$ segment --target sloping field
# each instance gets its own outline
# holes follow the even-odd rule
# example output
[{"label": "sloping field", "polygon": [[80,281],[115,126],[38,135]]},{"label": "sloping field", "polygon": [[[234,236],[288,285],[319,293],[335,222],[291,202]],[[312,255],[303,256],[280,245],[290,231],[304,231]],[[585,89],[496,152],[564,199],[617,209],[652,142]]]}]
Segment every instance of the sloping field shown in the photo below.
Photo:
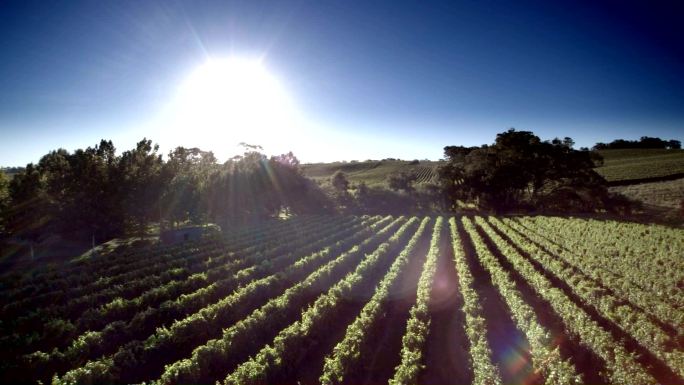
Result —
[{"label": "sloping field", "polygon": [[[659,181],[661,179],[684,177],[684,150],[646,149],[625,149],[623,150],[603,150],[598,152],[604,157],[604,165],[596,169],[607,180],[615,184],[628,184]],[[323,163],[303,165],[304,175],[317,180],[328,180],[338,170],[344,172],[352,183],[364,182],[370,186],[386,186],[387,177],[392,173],[399,172],[413,173],[418,176],[418,183],[434,181],[437,176],[437,168],[440,162],[428,161],[422,161],[417,164],[406,161],[369,161],[349,163]]]},{"label": "sloping field", "polygon": [[0,379],[3,383],[44,381],[60,384],[138,383],[323,384],[500,384],[578,384],[682,384],[684,379],[684,230],[620,222],[548,217],[311,217],[273,222],[227,234],[224,238],[172,247],[160,247],[83,261],[26,276],[4,275],[0,289],[2,304]]},{"label": "sloping field", "polygon": [[350,182],[357,184],[363,182],[370,186],[386,186],[388,176],[393,173],[403,172],[417,176],[417,183],[424,183],[433,181],[437,176],[436,168],[440,162],[422,161],[414,164],[413,162],[397,160],[385,160],[381,161],[370,161],[347,163],[330,163],[308,164],[303,165],[302,168],[305,175],[316,180],[329,180],[332,175],[338,170],[344,172]]},{"label": "sloping field", "polygon": [[684,178],[674,180],[635,184],[620,186],[610,187],[611,191],[620,193],[632,199],[638,200],[642,202],[647,206],[662,210],[677,210],[681,208],[681,205],[684,200]]},{"label": "sloping field", "polygon": [[604,157],[604,165],[596,170],[610,182],[626,182],[631,181],[635,183],[639,181],[655,181],[659,178],[669,177],[677,175],[684,176],[684,150],[646,149],[623,149],[619,150],[603,150],[598,152]]}]

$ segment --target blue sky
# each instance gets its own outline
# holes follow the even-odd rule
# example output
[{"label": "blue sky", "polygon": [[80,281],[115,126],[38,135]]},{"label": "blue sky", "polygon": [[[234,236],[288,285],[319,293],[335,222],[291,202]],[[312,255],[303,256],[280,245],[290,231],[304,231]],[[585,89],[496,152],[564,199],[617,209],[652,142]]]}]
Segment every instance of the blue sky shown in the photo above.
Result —
[{"label": "blue sky", "polygon": [[[270,154],[292,150],[305,162],[393,157],[439,159],[444,145],[491,143],[497,133],[511,127],[532,131],[544,138],[572,136],[579,146],[591,146],[596,142],[647,135],[684,140],[684,28],[678,21],[684,18],[683,6],[674,2],[585,1],[454,2],[296,1],[292,2],[158,1],[73,1],[4,1],[0,9],[0,166],[23,165],[58,147],[71,150],[96,144],[101,138],[112,139],[119,150],[129,149],[143,137],[153,138],[165,152],[178,145],[203,147],[224,159],[235,153],[235,144],[245,140],[262,142]],[[170,120],[163,118],[185,78],[209,58],[256,57],[276,77],[298,111],[301,127],[272,138],[273,131],[250,134],[234,126],[217,135],[192,129],[167,131]]]}]

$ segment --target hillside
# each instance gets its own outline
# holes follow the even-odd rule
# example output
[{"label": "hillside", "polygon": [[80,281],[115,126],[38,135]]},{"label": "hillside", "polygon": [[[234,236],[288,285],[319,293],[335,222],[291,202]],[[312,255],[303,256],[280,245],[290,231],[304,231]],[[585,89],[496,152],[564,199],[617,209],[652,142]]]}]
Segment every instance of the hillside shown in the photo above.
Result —
[{"label": "hillside", "polygon": [[596,169],[607,180],[614,184],[631,184],[641,182],[653,182],[670,178],[674,179],[684,177],[684,150],[650,149],[622,149],[618,150],[602,150],[598,152],[604,157],[604,165]]},{"label": "hillside", "polygon": [[0,295],[3,300],[0,340],[7,348],[0,350],[0,381],[6,383],[50,382],[54,384],[133,383],[180,384],[191,383],[255,384],[316,383],[331,384],[430,383],[441,384],[554,383],[679,384],[683,382],[684,268],[679,254],[684,246],[684,232],[666,227],[588,219],[548,217],[479,217],[305,216],[229,231],[224,236],[172,246],[149,247],[76,261],[53,269],[2,277]]},{"label": "hillside", "polygon": [[650,208],[660,212],[675,211],[681,208],[684,201],[684,178],[678,178],[680,179],[655,182],[643,183],[610,187],[611,191],[620,193],[630,198],[643,202],[646,208]]},{"label": "hillside", "polygon": [[[684,176],[684,150],[646,149],[622,149],[620,150],[602,150],[598,152],[604,157],[604,165],[596,169],[609,183],[617,185],[673,179]],[[364,182],[370,186],[377,186],[384,185],[388,175],[395,172],[417,173],[421,182],[434,180],[439,161],[420,161],[417,165],[410,161],[392,160],[370,161],[344,163],[340,162],[307,164],[303,165],[304,175],[317,180],[327,180],[338,170],[344,172],[352,183]]]},{"label": "hillside", "polygon": [[412,173],[418,175],[418,184],[432,181],[437,177],[436,170],[439,163],[434,161],[419,161],[385,160],[378,161],[372,160],[367,161],[343,163],[343,162],[326,163],[306,164],[302,166],[305,175],[315,180],[328,180],[338,170],[343,172],[347,175],[347,179],[353,184],[364,182],[370,187],[386,186],[386,180],[389,175],[396,172],[401,172]]},{"label": "hillside", "polygon": [[621,149],[617,150],[603,150],[598,152],[604,157],[604,165],[596,170],[607,179],[612,186],[610,190],[621,194],[631,199],[640,201],[644,204],[644,208],[658,216],[673,215],[680,210],[684,201],[684,150],[646,149]]}]

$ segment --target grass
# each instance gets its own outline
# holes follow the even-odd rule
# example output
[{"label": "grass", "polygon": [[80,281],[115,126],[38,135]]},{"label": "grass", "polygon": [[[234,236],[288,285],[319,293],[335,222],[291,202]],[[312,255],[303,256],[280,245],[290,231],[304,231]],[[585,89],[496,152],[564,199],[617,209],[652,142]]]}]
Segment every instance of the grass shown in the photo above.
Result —
[{"label": "grass", "polygon": [[617,186],[609,188],[611,191],[620,193],[632,199],[638,200],[649,206],[659,209],[670,209],[675,210],[679,209],[681,204],[684,200],[684,178],[676,180],[639,184],[624,186]]}]

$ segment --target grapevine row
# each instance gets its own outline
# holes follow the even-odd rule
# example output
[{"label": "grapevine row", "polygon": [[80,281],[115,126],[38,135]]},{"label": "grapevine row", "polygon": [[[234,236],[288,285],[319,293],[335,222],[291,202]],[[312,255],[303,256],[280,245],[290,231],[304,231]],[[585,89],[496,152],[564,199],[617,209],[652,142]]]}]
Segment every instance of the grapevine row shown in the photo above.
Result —
[{"label": "grapevine row", "polygon": [[470,354],[472,362],[473,382],[478,385],[501,385],[501,379],[497,368],[492,362],[492,352],[487,339],[487,326],[479,296],[474,287],[475,281],[465,256],[462,242],[458,233],[456,220],[453,216],[449,221],[455,265],[458,273],[458,278],[462,297],[464,302],[462,311],[465,315],[465,321],[466,333],[470,347]]},{"label": "grapevine row", "polygon": [[[551,282],[535,270],[534,266],[514,249],[497,237],[493,232],[488,231],[504,256],[539,296],[548,302],[564,322],[566,330],[579,338],[580,342],[604,360],[609,373],[608,378],[611,383],[620,384],[655,384],[656,380],[640,366],[621,344],[614,340],[609,332],[600,327],[590,316],[579,307],[561,290],[553,286]],[[471,222],[464,218],[464,224],[471,237],[479,240],[481,250],[485,247]],[[478,217],[478,221],[486,228],[486,223]]]},{"label": "grapevine row", "polygon": [[[75,262],[70,267],[63,267],[58,270],[51,269],[33,274],[28,278],[21,277],[12,285],[5,283],[9,287],[2,291],[2,295],[7,298],[17,294],[22,296],[42,294],[45,289],[55,290],[59,288],[66,289],[77,287],[82,290],[87,286],[93,283],[92,276],[103,277],[95,282],[100,286],[113,284],[117,275],[130,271],[172,256],[181,256],[193,250],[201,251],[211,247],[227,245],[231,245],[236,242],[244,247],[254,246],[256,240],[262,241],[274,236],[264,237],[264,235],[278,234],[280,229],[296,228],[300,225],[312,222],[322,222],[327,220],[324,216],[304,219],[297,218],[286,221],[273,222],[251,229],[241,238],[230,237],[207,239],[200,241],[193,241],[178,245],[147,247],[141,250],[130,251],[86,259]],[[247,236],[251,233],[256,233],[260,236]]]},{"label": "grapevine row", "polygon": [[321,384],[339,384],[344,382],[346,377],[355,367],[361,358],[362,352],[368,348],[366,344],[368,330],[375,330],[375,326],[380,322],[389,305],[389,297],[392,286],[397,284],[400,273],[408,263],[410,257],[418,241],[429,221],[429,218],[425,218],[414,236],[398,256],[387,274],[379,285],[370,301],[364,307],[359,315],[348,328],[342,341],[335,346],[332,353],[326,358],[320,380]]},{"label": "grapevine row", "polygon": [[648,318],[641,310],[627,304],[621,299],[604,290],[592,280],[588,278],[581,273],[576,271],[537,247],[532,243],[527,242],[512,231],[506,231],[501,222],[495,219],[490,219],[514,242],[542,265],[557,278],[569,284],[575,294],[585,302],[594,308],[605,317],[612,321],[633,337],[639,344],[647,348],[652,354],[665,362],[673,371],[678,372],[680,376],[684,376],[684,353],[670,348],[672,341],[666,333],[652,322]]},{"label": "grapevine row", "polygon": [[[464,217],[463,223],[466,230],[474,244],[479,258],[484,268],[490,273],[492,283],[496,286],[506,303],[517,326],[525,335],[529,341],[534,368],[543,374],[547,383],[560,384],[572,384],[581,383],[581,379],[571,364],[561,358],[557,347],[553,346],[552,339],[549,332],[539,323],[533,308],[526,302],[509,274],[501,265],[486,245],[483,238],[478,233],[470,220]],[[502,252],[501,246],[497,239],[492,239]],[[480,224],[480,218],[476,219]]]},{"label": "grapevine row", "polygon": [[[128,287],[128,283],[140,277],[147,277],[160,271],[190,266],[194,263],[199,262],[223,253],[227,257],[233,257],[234,253],[247,254],[253,253],[257,247],[271,247],[267,244],[241,243],[227,247],[223,244],[216,244],[212,242],[206,242],[213,247],[197,248],[193,246],[189,249],[180,249],[172,255],[155,253],[157,257],[146,255],[133,263],[123,263],[115,267],[120,269],[125,267],[125,270],[116,274],[107,274],[95,281],[89,284],[83,285],[72,282],[73,278],[84,279],[81,275],[72,276],[64,279],[66,283],[45,282],[56,289],[20,300],[15,304],[10,303],[2,309],[6,312],[10,312],[14,308],[28,308],[45,303],[51,303],[63,299],[75,300],[84,293],[91,296],[100,290],[109,289],[113,286],[122,289]],[[271,238],[277,244],[279,240],[300,229],[298,228],[291,228],[285,234],[275,233]],[[313,221],[304,226],[315,229],[319,221]],[[126,282],[126,286],[119,284]],[[19,314],[11,314],[15,317]],[[220,261],[213,263],[217,265]]]},{"label": "grapevine row", "polygon": [[76,267],[68,268],[62,268],[53,273],[53,277],[46,277],[39,273],[31,279],[31,283],[25,283],[17,290],[24,291],[28,289],[34,290],[16,297],[21,298],[28,295],[37,296],[51,292],[61,292],[65,290],[73,290],[73,296],[82,293],[88,293],[117,284],[123,283],[130,279],[127,274],[158,262],[174,260],[198,253],[219,249],[223,252],[233,252],[250,253],[269,244],[276,243],[283,238],[285,233],[293,233],[299,230],[301,226],[312,226],[328,222],[329,218],[322,216],[304,220],[295,218],[291,220],[269,223],[250,230],[254,235],[239,239],[228,236],[206,238],[199,241],[191,241],[176,245],[155,245],[132,251],[116,253],[104,256],[99,256],[76,262]]},{"label": "grapevine row", "polygon": [[427,257],[418,283],[416,304],[411,309],[406,331],[402,340],[401,363],[395,370],[394,375],[389,384],[411,384],[417,382],[419,372],[422,368],[422,354],[429,329],[430,317],[428,306],[439,253],[439,246],[443,224],[443,217],[437,217]]},{"label": "grapevine row", "polygon": [[609,271],[617,276],[622,276],[622,282],[632,287],[638,287],[649,292],[651,296],[675,305],[680,309],[684,307],[684,294],[679,286],[684,280],[684,261],[681,257],[681,250],[684,250],[684,240],[680,230],[657,226],[648,226],[636,223],[608,222],[588,220],[564,221],[558,218],[543,217],[524,221],[538,231],[540,231],[557,243],[582,255],[583,261]]},{"label": "grapevine row", "polygon": [[[365,221],[360,225],[349,227],[344,227],[336,233],[312,243],[292,252],[273,259],[269,262],[246,268],[210,285],[207,290],[201,289],[191,295],[183,295],[178,300],[165,304],[159,309],[149,309],[133,318],[129,323],[121,322],[113,322],[100,332],[88,332],[75,339],[65,352],[54,351],[46,356],[45,353],[37,352],[28,357],[31,366],[34,370],[54,366],[62,367],[67,363],[71,366],[77,366],[97,354],[106,354],[119,345],[127,342],[135,338],[140,338],[152,331],[162,320],[182,317],[196,311],[214,301],[218,300],[222,293],[228,293],[239,286],[247,284],[263,276],[277,272],[286,267],[301,255],[314,250],[323,249],[313,255],[318,257],[329,255],[332,243],[338,249],[347,244],[357,242],[369,232],[360,230],[369,224],[376,227],[389,221],[390,217],[384,219]],[[191,301],[194,297],[201,300]]]},{"label": "grapevine row", "polygon": [[[327,255],[313,254],[282,272],[250,283],[214,305],[179,321],[166,328],[161,328],[144,342],[132,342],[125,345],[114,355],[97,361],[92,361],[79,368],[66,373],[57,383],[126,382],[139,382],[145,378],[129,378],[137,374],[130,371],[138,367],[146,368],[162,352],[174,352],[173,357],[185,349],[192,348],[193,343],[211,338],[206,332],[209,327],[212,332],[230,322],[215,320],[210,314],[219,312],[234,321],[238,321],[238,315],[245,313],[255,301],[259,301],[263,298],[272,298],[263,306],[227,330],[235,330],[238,325],[245,325],[246,320],[255,319],[255,315],[264,315],[270,308],[284,313],[288,305],[296,295],[303,296],[305,290],[315,284],[322,284],[338,275],[360,258],[362,253],[382,240],[391,229],[395,228],[404,218],[399,218],[378,231],[376,235],[340,255],[304,278],[301,274],[308,274],[311,268],[316,266],[319,259],[325,260]],[[278,295],[288,283],[301,281]],[[152,370],[143,370],[141,375],[149,375]],[[211,340],[206,346],[221,340]],[[261,322],[265,321],[262,316]]]},{"label": "grapevine row", "polygon": [[[118,298],[113,302],[103,305],[105,312],[96,308],[91,308],[91,312],[83,314],[74,327],[70,327],[69,332],[65,332],[58,336],[48,333],[44,333],[51,341],[55,342],[55,338],[59,337],[58,341],[64,341],[77,332],[91,326],[95,323],[107,319],[106,312],[116,312],[125,315],[125,306],[131,302],[122,298]],[[40,330],[40,321],[46,318],[64,314],[72,313],[69,319],[76,319],[81,312],[77,310],[84,306],[77,307],[83,305],[83,301],[74,301],[66,304],[37,311],[29,318],[21,318],[15,321],[13,327],[15,334],[23,330],[33,330],[34,333]],[[210,265],[217,265],[229,268],[228,272],[224,269],[223,274],[229,274],[233,270],[244,267],[251,263],[257,263],[267,256],[276,254],[287,250],[290,245],[282,243],[264,255],[260,253],[253,258],[245,258],[239,259],[234,255],[215,258]],[[105,298],[111,298],[119,292],[121,288],[114,288],[106,293],[101,293],[90,298],[88,302],[96,302]],[[172,280],[170,284],[178,286],[187,284],[198,283],[197,279],[182,281]],[[164,289],[164,285],[154,290],[153,295],[148,298],[152,299],[157,298],[154,294],[168,292],[168,290],[161,291],[157,289]],[[26,347],[30,347],[44,338],[33,338],[31,344],[22,344]],[[306,244],[307,239],[297,238],[295,244]],[[162,275],[174,274],[177,270],[172,269],[165,271]],[[332,225],[321,227],[318,231],[329,230]],[[201,274],[200,278],[205,278],[207,274]],[[143,282],[149,282],[149,278],[144,278]],[[67,318],[63,323],[71,323]],[[21,336],[17,336],[19,341],[23,340]],[[60,322],[60,320],[54,320],[50,322]],[[226,261],[231,261],[226,266]],[[151,305],[148,301],[145,305]]]},{"label": "grapevine row", "polygon": [[[350,250],[351,252],[311,275],[303,281],[289,289],[281,296],[272,300],[261,308],[255,311],[242,321],[225,330],[221,339],[210,341],[205,345],[195,349],[191,358],[179,361],[167,368],[159,380],[159,384],[196,383],[216,380],[228,370],[237,364],[243,359],[242,350],[245,345],[252,346],[257,342],[268,339],[266,331],[276,331],[287,325],[287,320],[300,314],[300,310],[309,302],[310,288],[326,288],[338,280],[344,278],[347,274],[330,274],[335,267],[341,267],[349,271],[358,266],[360,259],[347,257],[361,251],[360,260],[371,258],[380,250],[387,249],[386,245],[373,242],[373,247],[363,251],[359,248]],[[413,218],[400,227],[396,232],[403,233],[417,221]],[[316,284],[322,277],[324,285]],[[370,254],[362,255],[371,250]]]},{"label": "grapevine row", "polygon": [[[395,250],[399,250],[409,234],[409,230],[402,232],[397,232],[375,252],[362,261],[353,273],[348,275],[316,300],[314,304],[303,313],[301,319],[281,331],[275,338],[271,346],[267,345],[253,358],[242,364],[224,380],[224,385],[245,384],[278,383],[280,379],[274,374],[287,368],[293,368],[302,364],[301,359],[309,347],[306,343],[309,338],[322,335],[335,320],[337,307],[348,298],[363,297],[368,285],[363,283],[372,279],[371,270],[386,265],[382,262],[395,254]],[[384,287],[386,294],[390,284],[398,277],[401,268],[408,262],[408,256],[421,236],[430,218],[425,218],[397,258],[395,258],[389,270],[380,283],[376,293]],[[368,303],[372,303],[378,297],[374,295]]]},{"label": "grapevine row", "polygon": [[[562,247],[556,247],[547,239],[539,235],[534,231],[527,231],[518,222],[506,219],[505,222],[519,233],[524,232],[526,238],[532,239],[534,243],[544,246],[547,250],[555,250],[557,255],[571,266],[604,285],[643,309],[656,318],[659,322],[668,324],[680,336],[684,335],[684,314],[669,303],[651,292],[607,268],[601,261],[594,261],[585,254],[581,256]],[[632,268],[631,266],[624,266],[622,271]]]}]

